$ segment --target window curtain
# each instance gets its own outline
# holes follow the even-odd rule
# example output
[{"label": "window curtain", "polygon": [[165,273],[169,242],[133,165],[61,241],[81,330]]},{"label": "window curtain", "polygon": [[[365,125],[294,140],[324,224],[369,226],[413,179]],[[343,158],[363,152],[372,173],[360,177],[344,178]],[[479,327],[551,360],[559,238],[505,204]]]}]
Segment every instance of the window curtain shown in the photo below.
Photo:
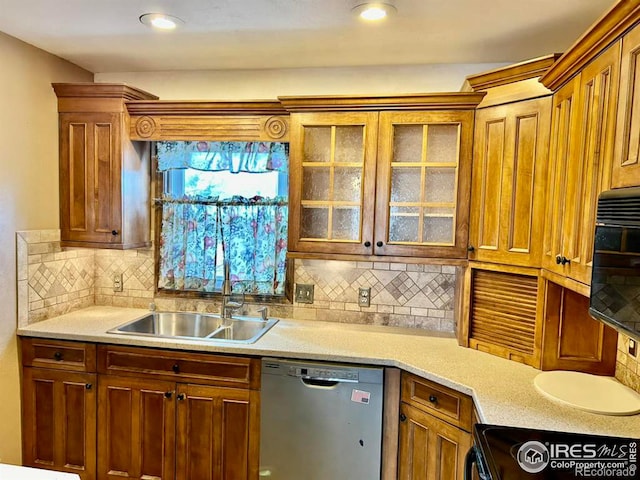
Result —
[{"label": "window curtain", "polygon": [[190,168],[205,171],[216,171],[227,170],[233,173],[243,172],[262,173],[269,171],[288,169],[286,145],[278,142],[214,142],[198,141],[176,142],[162,141],[156,143],[158,159],[158,168],[161,172],[173,169],[183,169]]},{"label": "window curtain", "polygon": [[221,206],[220,213],[221,235],[225,260],[229,261],[231,279],[235,291],[263,295],[284,294],[288,208],[285,204],[277,204],[259,205],[254,204]]},{"label": "window curtain", "polygon": [[[173,198],[165,194],[159,201],[162,206],[162,223],[160,237],[160,259],[158,287],[164,290],[213,292],[219,289],[222,271],[215,266],[221,263],[220,252],[229,263],[233,291],[262,295],[284,295],[288,220],[288,200],[282,197],[270,198],[255,197],[250,199],[235,197],[228,199],[192,197]],[[158,163],[160,171],[166,171],[172,168],[190,168],[185,159],[204,170],[219,169],[225,170],[240,167],[242,171],[254,173],[288,168],[286,149],[282,144],[266,144],[272,155],[260,156],[265,148],[261,143],[246,144],[242,142],[158,142]],[[205,165],[200,157],[185,154],[206,148],[193,144],[207,143],[208,152],[223,152],[220,146],[212,143],[227,143],[240,144],[231,146],[224,151],[234,153],[241,152],[235,161],[233,155],[227,155],[225,168],[221,168],[223,155],[212,156]],[[173,152],[165,158],[163,152]]]}]

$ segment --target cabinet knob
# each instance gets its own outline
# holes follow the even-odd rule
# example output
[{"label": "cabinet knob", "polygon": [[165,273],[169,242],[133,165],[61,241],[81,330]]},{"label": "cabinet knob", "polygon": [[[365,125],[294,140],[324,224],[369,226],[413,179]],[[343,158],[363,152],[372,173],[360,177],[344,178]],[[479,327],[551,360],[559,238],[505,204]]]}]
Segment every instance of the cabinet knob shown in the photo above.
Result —
[{"label": "cabinet knob", "polygon": [[87,383],[85,386],[86,390],[91,390],[93,386],[92,385],[91,383]]},{"label": "cabinet knob", "polygon": [[56,361],[61,361],[63,358],[62,352],[56,351],[53,356]]},{"label": "cabinet knob", "polygon": [[115,236],[119,235],[119,231],[114,229],[114,230],[111,231],[111,233],[114,237]]},{"label": "cabinet knob", "polygon": [[399,418],[401,422],[405,422],[407,418],[405,414],[403,413],[401,413]]},{"label": "cabinet knob", "polygon": [[382,241],[378,241],[377,243],[376,241],[376,245],[377,247],[381,247],[383,246],[383,242]]},{"label": "cabinet knob", "polygon": [[556,264],[560,265],[560,264],[564,266],[565,265],[570,263],[571,262],[567,257],[559,255],[557,255],[555,261],[556,259]]},{"label": "cabinet knob", "polygon": [[570,263],[570,260],[567,258],[563,256],[561,261],[562,265],[565,265]]},{"label": "cabinet knob", "polygon": [[557,255],[555,259],[556,263],[556,264],[560,265],[562,261],[562,259],[561,255]]},{"label": "cabinet knob", "polygon": [[164,393],[164,397],[168,399],[170,399],[172,396],[173,392],[172,391],[168,391]]},{"label": "cabinet knob", "polygon": [[432,403],[437,403],[438,400],[436,396],[434,395],[430,395],[429,397],[429,401]]},{"label": "cabinet knob", "polygon": [[184,401],[186,397],[185,394],[181,393],[176,396],[176,397],[178,401]]},{"label": "cabinet knob", "polygon": [[180,372],[180,367],[178,363],[177,363],[172,366],[172,368],[173,372],[177,374],[178,373]]},{"label": "cabinet knob", "polygon": [[475,247],[473,245],[469,245],[467,248],[467,250],[469,253],[473,253],[475,251]]},{"label": "cabinet knob", "polygon": [[368,248],[369,247],[371,247],[371,242],[369,241],[365,241],[364,244],[364,246]]}]

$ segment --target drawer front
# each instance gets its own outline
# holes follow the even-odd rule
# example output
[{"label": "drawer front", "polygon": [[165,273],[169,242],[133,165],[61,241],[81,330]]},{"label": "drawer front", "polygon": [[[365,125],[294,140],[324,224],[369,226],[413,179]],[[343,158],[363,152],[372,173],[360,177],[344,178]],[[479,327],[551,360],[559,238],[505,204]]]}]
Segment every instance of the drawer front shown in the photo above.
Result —
[{"label": "drawer front", "polygon": [[254,389],[258,391],[260,384],[260,363],[259,359],[252,358],[172,351],[157,349],[111,346],[98,346],[98,373],[140,377],[140,375],[157,377],[161,379],[202,384]]},{"label": "drawer front", "polygon": [[22,338],[21,342],[23,366],[38,367],[49,368],[82,372],[96,372],[96,345],[78,342],[32,338]]},{"label": "drawer front", "polygon": [[444,420],[467,431],[471,431],[472,421],[473,402],[470,397],[449,388],[411,374],[403,373],[402,378],[402,401]]}]

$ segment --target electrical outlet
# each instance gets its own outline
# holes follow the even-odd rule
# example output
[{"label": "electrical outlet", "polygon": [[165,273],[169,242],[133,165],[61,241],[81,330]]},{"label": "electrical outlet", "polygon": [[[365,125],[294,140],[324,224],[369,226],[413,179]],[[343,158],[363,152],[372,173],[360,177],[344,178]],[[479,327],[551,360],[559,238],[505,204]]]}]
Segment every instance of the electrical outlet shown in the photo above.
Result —
[{"label": "electrical outlet", "polygon": [[296,284],[295,289],[295,302],[300,303],[313,304],[314,296],[314,284]]},{"label": "electrical outlet", "polygon": [[369,288],[359,288],[358,293],[358,305],[361,307],[369,307],[370,305],[370,299],[371,289]]},{"label": "electrical outlet", "polygon": [[113,274],[113,291],[116,292],[122,292],[123,290],[123,277],[121,273],[117,274]]}]

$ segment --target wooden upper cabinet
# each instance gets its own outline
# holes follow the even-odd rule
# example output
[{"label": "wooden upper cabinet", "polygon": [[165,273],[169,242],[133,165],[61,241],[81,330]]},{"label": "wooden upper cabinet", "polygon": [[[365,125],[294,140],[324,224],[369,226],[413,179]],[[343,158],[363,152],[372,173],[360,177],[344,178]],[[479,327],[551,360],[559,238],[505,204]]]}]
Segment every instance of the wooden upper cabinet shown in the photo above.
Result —
[{"label": "wooden upper cabinet", "polygon": [[289,251],[296,253],[336,254],[456,258],[466,257],[474,107],[485,94],[461,93],[398,97],[363,97],[353,98],[295,97],[280,99],[291,112],[291,157]]},{"label": "wooden upper cabinet", "polygon": [[342,112],[338,113],[301,113],[291,115],[290,184],[290,214],[289,251],[305,252],[360,254],[371,254],[373,250],[372,241],[374,220],[376,159],[378,114],[369,112]]},{"label": "wooden upper cabinet", "polygon": [[622,38],[622,54],[615,145],[612,173],[611,187],[616,188],[640,185],[640,26],[637,26]]},{"label": "wooden upper cabinet", "polygon": [[59,166],[61,239],[64,246],[88,246],[104,248],[131,248],[150,245],[150,152],[148,143],[129,141],[129,119],[125,104],[125,100],[157,98],[137,89],[118,84],[53,84],[58,97],[60,148]]},{"label": "wooden upper cabinet", "polygon": [[620,42],[617,42],[590,63],[573,79],[554,94],[547,210],[543,252],[543,268],[584,284],[590,284],[596,208],[599,193],[610,188],[610,173],[614,142],[620,51]]},{"label": "wooden upper cabinet", "polygon": [[551,96],[484,108],[477,111],[475,123],[472,188],[470,222],[469,258],[473,260],[534,267],[540,265],[548,163],[548,148],[551,118]]},{"label": "wooden upper cabinet", "polygon": [[471,175],[471,158],[473,127],[473,111],[434,111],[430,112],[381,112],[380,117],[374,246],[374,254],[422,257],[465,258],[468,236],[469,194]]}]

